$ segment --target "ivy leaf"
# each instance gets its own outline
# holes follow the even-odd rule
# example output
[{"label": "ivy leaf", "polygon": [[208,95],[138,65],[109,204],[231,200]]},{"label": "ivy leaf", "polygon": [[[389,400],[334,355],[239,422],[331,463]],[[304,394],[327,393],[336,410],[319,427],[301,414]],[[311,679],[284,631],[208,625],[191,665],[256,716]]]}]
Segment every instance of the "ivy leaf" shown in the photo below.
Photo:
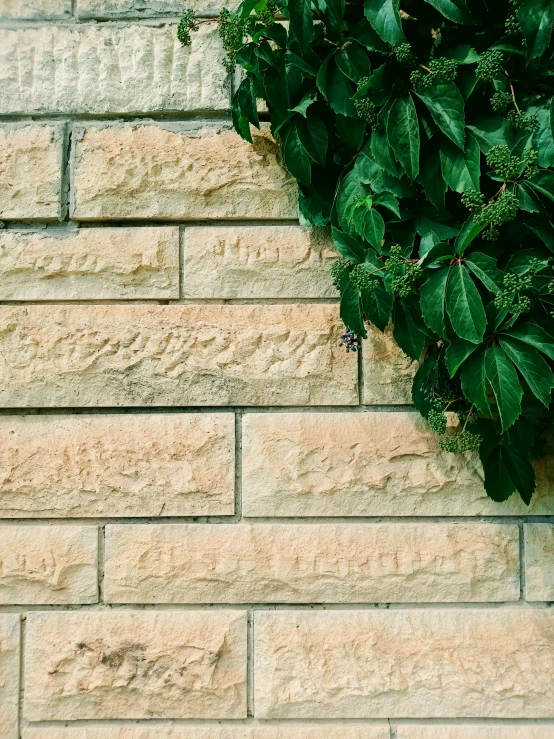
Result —
[{"label": "ivy leaf", "polygon": [[437,242],[420,258],[419,263],[420,267],[428,266],[440,260],[442,262],[453,258],[453,250],[451,245],[445,242]]},{"label": "ivy leaf", "polygon": [[401,168],[395,158],[386,133],[386,122],[385,127],[374,130],[371,134],[370,147],[371,156],[378,165],[389,174],[396,178],[402,176]]},{"label": "ivy leaf", "polygon": [[332,109],[335,113],[357,118],[357,113],[351,98],[354,93],[354,87],[352,83],[342,72],[336,64],[335,56],[336,52],[332,52],[323,63],[317,75],[317,84],[319,89],[325,97]]},{"label": "ivy leaf", "polygon": [[437,10],[445,17],[450,20],[457,23],[473,23],[473,20],[470,15],[465,0],[424,0]]},{"label": "ivy leaf", "polygon": [[478,125],[469,125],[468,128],[476,138],[478,142],[482,152],[486,154],[493,146],[506,145],[511,148],[512,142],[508,130],[508,124],[505,118],[500,117],[493,117],[481,120]]},{"label": "ivy leaf", "polygon": [[529,504],[535,487],[535,474],[531,463],[511,445],[501,444],[482,460],[485,477],[484,484],[488,496],[496,502],[505,502],[517,489],[525,503]]},{"label": "ivy leaf", "polygon": [[369,76],[370,72],[370,63],[366,52],[357,43],[353,42],[338,52],[335,58],[338,67],[343,74],[357,84],[361,79]]},{"label": "ivy leaf", "polygon": [[554,167],[554,98],[552,98],[549,105],[542,107],[531,107],[526,110],[531,115],[536,115],[538,120],[538,128],[535,132],[533,138],[533,147],[537,152],[538,156],[537,161],[538,165],[545,168]]},{"label": "ivy leaf", "polygon": [[461,338],[477,343],[481,341],[486,328],[486,315],[480,295],[464,265],[460,264],[452,266],[447,286],[446,303],[448,315],[455,333]]},{"label": "ivy leaf", "polygon": [[521,403],[523,392],[514,366],[505,353],[500,347],[495,345],[487,349],[485,356],[485,370],[487,379],[493,390],[501,420],[502,430],[506,431],[521,416]]},{"label": "ivy leaf", "polygon": [[389,64],[385,64],[380,67],[370,76],[368,80],[361,84],[354,96],[354,99],[362,99],[368,97],[377,106],[383,106],[389,101],[391,94],[391,90],[394,84],[395,80]]},{"label": "ivy leaf", "polygon": [[490,413],[490,407],[488,393],[488,385],[485,362],[486,350],[484,346],[475,347],[476,350],[465,360],[461,366],[460,378],[463,394],[467,400],[475,406],[480,413],[487,415]]},{"label": "ivy leaf", "polygon": [[419,360],[423,351],[428,341],[428,337],[422,317],[421,312],[417,298],[412,297],[405,299],[397,299],[394,304],[393,327],[393,336],[396,342],[405,354],[414,360]]},{"label": "ivy leaf", "polygon": [[554,172],[543,170],[529,181],[529,185],[537,192],[551,200],[554,201]]},{"label": "ivy leaf", "polygon": [[387,124],[387,137],[397,160],[408,177],[413,180],[419,173],[420,138],[418,118],[412,97],[408,94],[395,100],[389,113]]},{"label": "ivy leaf", "polygon": [[527,45],[527,56],[530,60],[541,56],[549,48],[554,21],[554,5],[551,0],[526,0],[517,10],[517,17],[524,33]]},{"label": "ivy leaf", "polygon": [[430,329],[441,338],[446,338],[446,300],[447,284],[450,272],[450,267],[445,267],[433,272],[422,287],[420,302],[423,317],[425,322]]},{"label": "ivy leaf", "polygon": [[402,44],[406,41],[399,12],[399,0],[365,0],[365,15],[371,25],[383,40],[392,45],[396,46]]},{"label": "ivy leaf", "polygon": [[317,116],[309,114],[306,120],[296,120],[296,126],[300,140],[305,150],[313,160],[322,166],[325,166],[328,141],[328,134],[325,125],[321,119]]},{"label": "ivy leaf", "polygon": [[479,61],[480,57],[478,53],[469,45],[461,45],[444,51],[444,58],[453,59],[462,65],[472,64]]},{"label": "ivy leaf", "polygon": [[290,23],[290,34],[298,43],[302,51],[307,51],[311,42],[314,37],[314,26],[311,9],[311,0],[295,0],[287,5]]},{"label": "ivy leaf", "polygon": [[519,340],[530,346],[534,347],[547,356],[554,361],[554,338],[546,332],[543,328],[538,325],[527,322],[524,322],[506,332],[506,335]]},{"label": "ivy leaf", "polygon": [[363,320],[360,302],[359,289],[349,281],[341,292],[340,313],[340,317],[347,328],[351,330],[354,334],[363,338],[367,336]]},{"label": "ivy leaf", "polygon": [[363,312],[369,321],[382,331],[388,326],[391,315],[393,303],[393,297],[386,290],[382,284],[380,284],[372,290],[362,290],[361,295]]},{"label": "ivy leaf", "polygon": [[477,252],[475,252],[465,259],[465,263],[471,271],[482,283],[490,292],[496,295],[503,287],[504,273],[496,266],[496,259],[488,255]]},{"label": "ivy leaf", "polygon": [[296,112],[300,114],[305,118],[307,117],[307,112],[309,107],[315,102],[317,98],[317,94],[315,90],[310,90],[303,96],[301,100],[297,105],[290,109],[291,114],[292,113]]},{"label": "ivy leaf", "polygon": [[516,192],[518,199],[518,205],[521,210],[532,213],[540,213],[544,210],[543,206],[529,182],[522,182],[516,186]]},{"label": "ivy leaf", "polygon": [[485,226],[479,224],[474,221],[471,215],[466,221],[456,239],[454,246],[456,254],[463,255],[466,249],[483,230]]},{"label": "ivy leaf", "polygon": [[445,361],[450,377],[453,378],[459,369],[477,348],[477,345],[471,342],[455,337],[448,346],[445,353]]},{"label": "ivy leaf", "polygon": [[459,147],[463,150],[465,143],[465,124],[464,101],[458,89],[454,83],[444,81],[434,84],[418,95],[428,108],[434,121],[445,135],[449,138]]},{"label": "ivy leaf", "polygon": [[436,383],[439,372],[437,354],[431,354],[426,357],[419,367],[415,375],[412,387],[412,400],[415,407],[426,419],[432,407],[432,400],[429,391]]},{"label": "ivy leaf", "polygon": [[500,345],[507,355],[517,368],[529,386],[533,393],[546,408],[550,406],[551,394],[554,384],[554,374],[537,350],[509,337],[500,337]]},{"label": "ivy leaf", "polygon": [[345,259],[357,262],[364,262],[366,250],[362,244],[354,238],[334,227],[332,229],[332,239],[335,246],[339,252]]},{"label": "ivy leaf", "polygon": [[381,251],[381,247],[385,232],[385,224],[383,218],[375,208],[368,206],[365,203],[355,208],[352,216],[351,223],[357,234],[372,245],[377,251]]},{"label": "ivy leaf", "polygon": [[298,129],[294,121],[287,129],[283,137],[282,152],[285,165],[291,174],[300,182],[306,185],[310,185],[311,181],[311,169],[310,158],[301,140]]},{"label": "ivy leaf", "polygon": [[345,5],[345,0],[326,0],[325,5],[325,20],[327,37],[336,42],[340,42],[342,35],[343,21]]},{"label": "ivy leaf", "polygon": [[466,146],[463,151],[449,140],[442,141],[440,151],[442,171],[445,180],[453,191],[460,193],[472,188],[480,190],[480,151],[478,143],[472,135],[468,133]]},{"label": "ivy leaf", "polygon": [[373,199],[374,205],[380,205],[386,208],[396,215],[399,219],[401,217],[400,213],[398,200],[394,194],[389,192],[382,192],[375,195]]},{"label": "ivy leaf", "polygon": [[447,184],[443,176],[441,165],[440,153],[434,141],[429,141],[422,151],[420,172],[418,180],[422,186],[429,201],[439,210],[443,210],[445,205],[445,196],[447,189]]}]

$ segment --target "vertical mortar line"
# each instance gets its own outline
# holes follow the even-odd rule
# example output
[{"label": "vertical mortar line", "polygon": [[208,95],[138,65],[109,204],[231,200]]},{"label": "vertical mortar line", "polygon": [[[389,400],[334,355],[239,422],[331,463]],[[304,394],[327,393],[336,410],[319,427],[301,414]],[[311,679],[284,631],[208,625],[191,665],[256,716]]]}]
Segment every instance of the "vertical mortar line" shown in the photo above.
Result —
[{"label": "vertical mortar line", "polygon": [[523,520],[518,521],[519,533],[519,547],[520,569],[520,601],[525,601],[526,595],[526,581],[525,558],[524,524]]},{"label": "vertical mortar line", "polygon": [[397,731],[395,726],[391,723],[391,719],[388,719],[389,728],[390,732],[390,739],[397,739]]},{"label": "vertical mortar line", "polygon": [[247,692],[246,696],[247,708],[247,717],[254,717],[255,713],[254,700],[254,615],[255,611],[249,610],[247,617],[247,675],[246,688]]},{"label": "vertical mortar line", "polygon": [[186,226],[179,226],[178,249],[178,268],[179,272],[178,276],[179,294],[179,299],[183,299],[184,295],[184,243],[186,236]]},{"label": "vertical mortar line", "polygon": [[63,143],[63,150],[61,180],[60,207],[60,221],[69,221],[71,203],[71,155],[73,136],[72,121],[67,121],[64,126]]},{"label": "vertical mortar line", "polygon": [[98,542],[98,593],[99,603],[104,603],[104,584],[105,562],[105,541],[106,525],[99,526],[98,535],[99,533]]},{"label": "vertical mortar line", "polygon": [[21,739],[23,728],[23,714],[24,692],[24,659],[26,636],[26,618],[25,614],[22,614],[20,622],[20,637],[19,660],[19,683],[18,720],[18,725],[17,736]]},{"label": "vertical mortar line", "polygon": [[235,413],[235,495],[235,510],[234,514],[237,521],[242,521],[242,422],[243,410],[236,410]]}]

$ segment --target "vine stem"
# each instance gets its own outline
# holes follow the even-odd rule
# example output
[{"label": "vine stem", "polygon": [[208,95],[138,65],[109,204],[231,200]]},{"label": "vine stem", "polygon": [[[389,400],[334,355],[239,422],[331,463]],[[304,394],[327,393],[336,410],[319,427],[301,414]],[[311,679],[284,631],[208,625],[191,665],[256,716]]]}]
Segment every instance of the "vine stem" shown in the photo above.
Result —
[{"label": "vine stem", "polygon": [[469,420],[473,414],[474,408],[473,404],[466,418],[464,425],[462,429],[462,434],[465,430]]},{"label": "vine stem", "polygon": [[504,73],[508,80],[510,87],[513,103],[518,113],[520,113],[521,112],[516,100],[514,87],[509,77],[508,73],[504,69]]}]

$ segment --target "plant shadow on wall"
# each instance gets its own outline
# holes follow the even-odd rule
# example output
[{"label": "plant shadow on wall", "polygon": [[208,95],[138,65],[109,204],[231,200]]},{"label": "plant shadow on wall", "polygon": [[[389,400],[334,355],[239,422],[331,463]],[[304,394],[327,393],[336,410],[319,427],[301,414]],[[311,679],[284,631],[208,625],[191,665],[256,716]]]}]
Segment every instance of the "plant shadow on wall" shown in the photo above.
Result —
[{"label": "plant shadow on wall", "polygon": [[[552,420],[551,393],[554,386],[554,170],[554,1],[546,0],[401,0],[244,0],[235,14],[224,10],[218,20],[230,73],[238,63],[245,73],[231,103],[234,126],[241,136],[251,142],[250,124],[260,127],[257,99],[267,102],[273,136],[281,141],[284,163],[298,181],[300,215],[307,224],[332,226],[332,239],[343,258],[333,266],[333,277],[341,296],[340,312],[347,329],[343,342],[354,352],[366,334],[365,320],[383,331],[391,322],[395,341],[406,354],[421,363],[413,384],[413,403],[440,436],[440,447],[449,452],[480,451],[488,496],[502,502],[517,490],[528,505],[536,485],[531,459],[541,451],[542,440]],[[201,21],[187,11],[179,27],[179,39],[186,45]],[[446,412],[457,413],[459,425],[448,428]]]}]

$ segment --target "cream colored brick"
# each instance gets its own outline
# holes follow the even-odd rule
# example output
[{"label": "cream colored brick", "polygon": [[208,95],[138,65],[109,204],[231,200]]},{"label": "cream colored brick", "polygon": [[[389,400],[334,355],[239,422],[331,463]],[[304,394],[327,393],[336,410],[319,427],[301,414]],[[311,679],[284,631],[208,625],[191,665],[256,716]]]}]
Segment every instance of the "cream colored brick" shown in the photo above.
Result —
[{"label": "cream colored brick", "polygon": [[154,17],[166,15],[178,15],[187,9],[194,9],[197,15],[217,15],[223,6],[233,11],[238,5],[238,0],[95,0],[77,0],[77,8],[78,16],[82,18],[97,18]]},{"label": "cream colored brick", "polygon": [[179,298],[179,230],[175,228],[94,228],[59,232],[0,231],[0,298],[4,300],[66,300],[151,298],[162,299]]},{"label": "cream colored brick", "polygon": [[526,598],[531,601],[554,601],[554,525],[545,523],[535,523],[524,525],[525,546]]},{"label": "cream colored brick", "polygon": [[367,327],[368,339],[363,342],[362,350],[363,366],[363,403],[370,405],[375,404],[390,405],[412,404],[411,392],[413,379],[418,367],[418,363],[413,361],[402,352],[396,344],[389,328],[383,333],[374,327]]},{"label": "cream colored brick", "polygon": [[229,87],[223,63],[224,54],[215,23],[202,25],[198,33],[194,34],[192,46],[185,49],[177,38],[175,24],[156,26],[130,24],[125,26],[104,24],[98,26],[87,24],[67,26],[51,25],[34,28],[0,29],[0,82],[4,93],[0,99],[0,114],[71,113],[103,114],[108,113],[144,113],[162,111],[223,110],[229,109]]},{"label": "cream colored brick", "polygon": [[554,610],[514,608],[489,610],[449,609],[430,610],[302,611],[256,612],[254,625],[255,687],[256,717],[261,718],[465,718],[554,718]]},{"label": "cream colored brick", "polygon": [[308,603],[502,601],[519,599],[519,533],[517,525],[466,524],[319,524],[181,525],[113,525],[106,528],[105,600],[119,603],[252,603],[263,602]]},{"label": "cream colored brick", "polygon": [[225,515],[234,513],[234,414],[170,414],[148,414],[0,417],[0,517],[13,517],[174,516]]},{"label": "cream colored brick", "polygon": [[554,739],[554,726],[545,726],[520,724],[511,726],[503,724],[454,726],[424,725],[415,725],[403,724],[396,727],[396,739]]},{"label": "cream colored brick", "polygon": [[168,124],[150,125],[142,124],[100,124],[76,129],[74,218],[86,220],[109,219],[144,219],[179,220],[223,218],[232,219],[289,219],[297,217],[297,190],[293,179],[283,167],[278,147],[267,134],[255,134],[253,146],[229,130],[218,131],[213,125],[183,124],[173,127]]},{"label": "cream colored brick", "polygon": [[28,615],[25,663],[25,690],[24,717],[30,721],[49,720],[158,718],[242,718],[246,716],[246,613],[235,611],[183,611],[135,612],[121,611],[32,613]]},{"label": "cream colored brick", "polygon": [[0,20],[54,20],[67,19],[71,17],[72,5],[72,0],[0,0]]},{"label": "cream colored brick", "polygon": [[296,226],[215,226],[211,227],[190,227],[185,229],[184,244],[183,284],[185,298],[314,298],[337,297],[338,293],[333,286],[329,268],[338,255],[326,229],[307,229]]},{"label": "cream colored brick", "polygon": [[0,738],[5,739],[18,739],[19,735],[18,728],[19,674],[20,670],[20,616],[13,614],[0,614]]},{"label": "cream colored brick", "polygon": [[[23,739],[161,739],[235,739],[339,739],[390,739],[389,724],[373,723],[369,724],[342,724],[334,723],[326,725],[321,723],[313,725],[293,722],[282,725],[186,726],[158,725],[152,728],[143,725],[135,726],[95,726],[27,728],[23,732]],[[543,739],[542,735],[538,736],[530,739]],[[544,739],[551,737],[544,735]]]},{"label": "cream colored brick", "polygon": [[483,487],[482,469],[476,457],[447,454],[438,449],[436,436],[418,414],[403,412],[371,412],[351,413],[315,413],[245,414],[243,421],[243,511],[246,516],[395,516],[553,514],[554,508],[552,457],[541,460],[537,466],[538,489],[529,508],[515,495],[507,502],[498,504],[488,498]]},{"label": "cream colored brick", "polygon": [[98,601],[98,527],[72,526],[0,526],[0,603],[9,605],[16,604],[71,604],[92,603]]},{"label": "cream colored brick", "polygon": [[65,209],[61,202],[64,135],[64,124],[0,124],[0,219],[51,220],[60,220],[64,217]]},{"label": "cream colored brick", "polygon": [[340,324],[336,305],[300,305],[219,305],[153,306],[149,305],[0,307],[0,405],[10,407],[162,406],[289,405],[357,404],[357,360],[338,346]]}]

